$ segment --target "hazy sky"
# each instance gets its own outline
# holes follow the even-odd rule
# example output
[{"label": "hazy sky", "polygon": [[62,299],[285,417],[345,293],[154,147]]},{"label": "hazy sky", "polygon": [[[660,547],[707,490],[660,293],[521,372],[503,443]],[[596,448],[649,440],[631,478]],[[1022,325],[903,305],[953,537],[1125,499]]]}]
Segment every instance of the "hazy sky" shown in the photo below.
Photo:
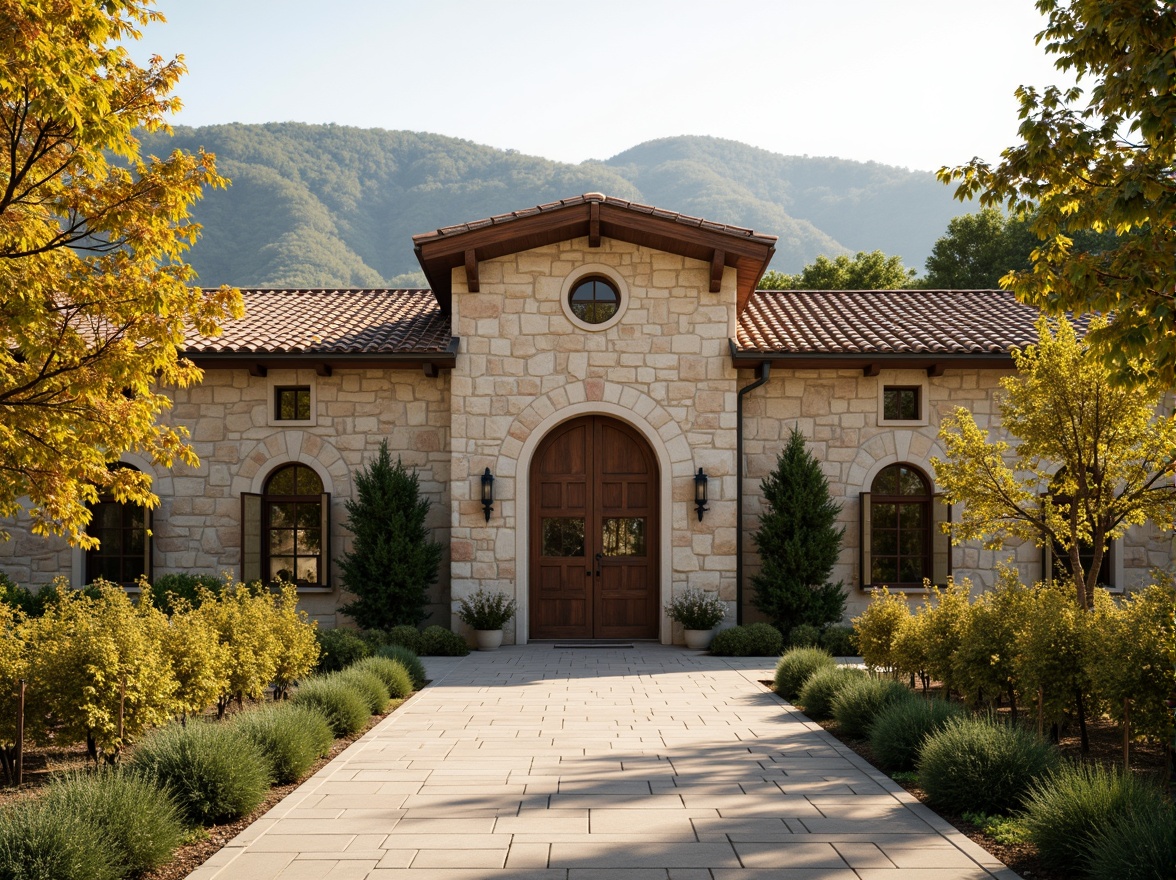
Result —
[{"label": "hazy sky", "polygon": [[134,54],[185,55],[190,70],[177,89],[186,106],[174,122],[195,126],[229,122],[295,121],[433,132],[567,162],[606,158],[646,140],[683,134],[714,135],[786,154],[830,155],[926,170],[963,162],[976,155],[992,160],[1016,141],[1017,85],[1060,83],[1063,78],[1033,38],[1043,25],[1030,0],[646,0],[334,0],[158,0],[168,22],[148,27]]}]

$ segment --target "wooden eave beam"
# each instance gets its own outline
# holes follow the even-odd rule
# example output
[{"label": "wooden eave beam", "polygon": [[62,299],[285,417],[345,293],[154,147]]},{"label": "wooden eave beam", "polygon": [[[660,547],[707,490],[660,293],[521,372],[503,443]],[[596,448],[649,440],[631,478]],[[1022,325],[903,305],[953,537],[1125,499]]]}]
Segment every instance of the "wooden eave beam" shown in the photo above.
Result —
[{"label": "wooden eave beam", "polygon": [[601,244],[600,219],[600,203],[594,201],[589,204],[589,230],[588,235],[590,248],[599,248]]},{"label": "wooden eave beam", "polygon": [[331,365],[325,362],[317,364],[315,370],[317,376],[324,377],[330,377],[333,371]]},{"label": "wooden eave beam", "polygon": [[478,261],[475,250],[472,246],[464,251],[464,264],[469,292],[476,293],[480,292],[480,287],[478,271]]},{"label": "wooden eave beam", "polygon": [[929,377],[938,377],[944,375],[946,365],[940,362],[937,362],[927,367],[926,372]]},{"label": "wooden eave beam", "polygon": [[711,257],[710,278],[710,282],[709,293],[720,293],[726,256],[725,251],[720,249],[715,249]]},{"label": "wooden eave beam", "polygon": [[268,368],[260,363],[253,362],[249,364],[248,369],[249,375],[256,377],[266,377],[268,373]]},{"label": "wooden eave beam", "polygon": [[863,367],[863,375],[867,377],[875,377],[880,374],[881,368],[879,364],[875,363],[870,363]]}]

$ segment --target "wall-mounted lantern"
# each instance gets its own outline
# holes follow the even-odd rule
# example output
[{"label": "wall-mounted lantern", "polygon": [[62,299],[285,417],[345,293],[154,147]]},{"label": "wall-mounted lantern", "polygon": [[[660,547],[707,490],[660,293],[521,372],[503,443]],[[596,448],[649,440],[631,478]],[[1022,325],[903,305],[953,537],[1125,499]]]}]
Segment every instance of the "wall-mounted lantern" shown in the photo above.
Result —
[{"label": "wall-mounted lantern", "polygon": [[700,466],[697,473],[694,477],[695,499],[695,505],[697,510],[698,520],[701,522],[703,518],[703,513],[708,510],[707,504],[708,498],[708,477]]},{"label": "wall-mounted lantern", "polygon": [[493,488],[494,478],[488,466],[481,477],[481,502],[484,508],[485,518],[488,523],[493,509],[494,497]]}]

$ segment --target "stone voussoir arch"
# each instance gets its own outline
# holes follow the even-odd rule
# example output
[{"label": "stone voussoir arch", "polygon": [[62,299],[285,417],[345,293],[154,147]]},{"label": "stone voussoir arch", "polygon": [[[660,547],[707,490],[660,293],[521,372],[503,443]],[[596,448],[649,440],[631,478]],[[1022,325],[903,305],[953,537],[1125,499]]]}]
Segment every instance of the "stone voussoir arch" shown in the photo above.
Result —
[{"label": "stone voussoir arch", "polygon": [[351,476],[349,466],[336,448],[322,437],[299,430],[285,430],[242,448],[242,464],[232,481],[232,494],[263,493],[265,481],[275,468],[288,463],[304,464],[316,472],[323,481],[324,491],[332,494],[333,498],[350,498]]}]

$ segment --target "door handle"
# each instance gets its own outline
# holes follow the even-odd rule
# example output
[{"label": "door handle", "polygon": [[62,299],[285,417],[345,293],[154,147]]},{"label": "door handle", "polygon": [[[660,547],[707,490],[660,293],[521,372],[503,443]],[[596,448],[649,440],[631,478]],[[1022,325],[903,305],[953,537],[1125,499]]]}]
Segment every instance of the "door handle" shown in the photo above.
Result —
[{"label": "door handle", "polygon": [[600,577],[601,573],[601,564],[603,557],[602,553],[599,552],[595,554],[596,570],[596,576]]}]

